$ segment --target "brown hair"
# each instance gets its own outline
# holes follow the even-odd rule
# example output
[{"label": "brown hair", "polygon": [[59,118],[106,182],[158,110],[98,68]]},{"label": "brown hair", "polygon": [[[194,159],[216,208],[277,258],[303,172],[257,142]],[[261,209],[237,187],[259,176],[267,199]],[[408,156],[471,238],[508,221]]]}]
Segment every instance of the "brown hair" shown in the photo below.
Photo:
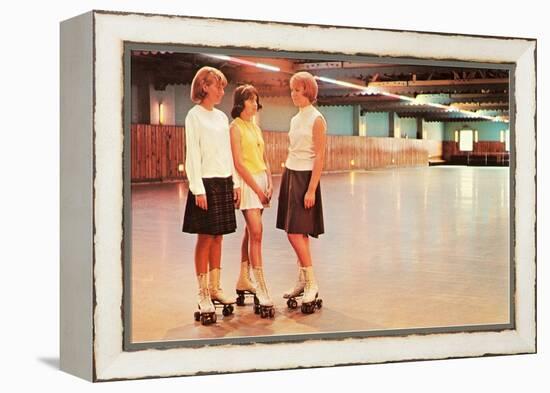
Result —
[{"label": "brown hair", "polygon": [[220,84],[224,87],[227,86],[227,80],[223,73],[217,69],[209,66],[205,66],[200,69],[196,73],[191,84],[191,88],[190,97],[193,102],[199,104],[206,97],[206,93],[204,91],[204,86],[209,86],[214,83]]},{"label": "brown hair", "polygon": [[233,96],[233,107],[230,115],[234,118],[238,118],[244,109],[245,105],[244,103],[249,99],[254,96],[256,97],[256,101],[259,111],[262,107],[261,103],[260,105],[259,95],[256,88],[254,86],[247,84],[236,87]]},{"label": "brown hair", "polygon": [[304,96],[309,99],[310,103],[314,104],[317,100],[318,89],[318,85],[316,81],[314,76],[308,72],[302,71],[294,74],[290,79],[290,86],[294,83],[300,83],[304,88]]}]

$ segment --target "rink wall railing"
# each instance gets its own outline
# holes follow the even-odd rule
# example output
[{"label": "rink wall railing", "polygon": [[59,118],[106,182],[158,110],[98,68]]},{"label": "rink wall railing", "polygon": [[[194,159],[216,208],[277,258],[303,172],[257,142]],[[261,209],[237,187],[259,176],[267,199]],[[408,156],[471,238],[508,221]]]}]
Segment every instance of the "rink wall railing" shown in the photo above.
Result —
[{"label": "rink wall railing", "polygon": [[[428,166],[429,160],[441,158],[442,154],[442,141],[375,137],[327,135],[327,146],[324,171],[328,172],[361,169],[369,169],[407,167],[416,166]],[[131,124],[131,172],[132,182],[167,181],[181,180],[185,179],[184,165],[185,157],[185,140],[183,127],[141,124]],[[273,173],[277,174],[282,172],[288,149],[288,135],[284,132],[263,131],[264,138],[268,160]]]}]

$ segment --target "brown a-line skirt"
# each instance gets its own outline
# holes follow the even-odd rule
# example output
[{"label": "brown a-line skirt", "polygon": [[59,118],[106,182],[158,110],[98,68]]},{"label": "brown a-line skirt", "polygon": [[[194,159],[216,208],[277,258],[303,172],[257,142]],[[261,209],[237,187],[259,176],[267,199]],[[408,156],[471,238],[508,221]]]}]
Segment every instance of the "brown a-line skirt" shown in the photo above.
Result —
[{"label": "brown a-line skirt", "polygon": [[285,168],[282,176],[279,196],[276,227],[292,234],[305,234],[317,238],[319,235],[324,233],[324,226],[320,182],[315,193],[315,205],[309,209],[305,209],[304,204],[304,198],[308,188],[312,173],[312,171],[297,171]]},{"label": "brown a-line skirt", "polygon": [[187,199],[182,230],[183,232],[192,233],[216,235],[221,235],[235,232],[236,228],[236,220],[234,203],[233,198],[233,182],[231,176],[227,178],[203,178],[203,184],[205,188],[207,201],[208,210],[203,210],[196,205],[195,196],[189,190]]}]

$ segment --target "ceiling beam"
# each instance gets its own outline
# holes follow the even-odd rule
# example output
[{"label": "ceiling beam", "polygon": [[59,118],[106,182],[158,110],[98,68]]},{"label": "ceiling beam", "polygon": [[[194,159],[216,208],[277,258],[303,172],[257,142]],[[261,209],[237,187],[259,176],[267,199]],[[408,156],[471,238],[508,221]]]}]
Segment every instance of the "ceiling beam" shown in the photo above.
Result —
[{"label": "ceiling beam", "polygon": [[472,85],[480,85],[503,84],[508,84],[509,82],[508,78],[499,78],[497,79],[473,79],[443,80],[417,80],[405,81],[383,82],[372,82],[367,85],[370,87],[384,87],[407,86],[416,86],[420,87],[427,86],[449,86]]},{"label": "ceiling beam", "polygon": [[[412,105],[402,102],[389,102],[385,103],[379,102],[374,102],[370,103],[362,103],[361,106],[364,112],[398,112],[396,111],[408,112],[447,113],[456,113],[443,108],[434,107],[429,105]],[[485,105],[483,106],[470,106],[458,107],[452,106],[457,109],[472,111],[508,111],[509,109],[507,105]]]},{"label": "ceiling beam", "polygon": [[[432,79],[437,79],[436,75],[443,75],[452,76],[452,72],[457,72],[458,80],[463,79],[459,77],[464,71],[472,72],[472,68],[456,67],[436,67],[413,65],[406,65],[380,64],[378,65],[370,65],[352,68],[337,68],[315,69],[307,70],[312,74],[336,78],[340,76],[345,75],[357,77],[361,76],[366,79],[368,77],[376,74],[385,75],[408,75],[417,74],[417,77],[424,75],[428,76],[433,73]],[[500,69],[499,77],[503,78],[508,75],[506,71]],[[485,79],[489,79],[486,74]]]},{"label": "ceiling beam", "polygon": [[492,93],[501,93],[508,90],[508,84],[486,84],[482,85],[455,85],[451,86],[445,85],[423,86],[405,86],[383,87],[382,90],[389,93],[406,95],[423,94],[428,94],[447,93],[454,94],[459,92],[464,93],[475,93],[479,94],[482,90],[489,91]]},{"label": "ceiling beam", "polygon": [[504,109],[508,109],[510,105],[506,102],[507,103],[493,103],[461,104],[453,104],[452,107],[454,108],[458,108],[464,110],[469,110],[473,111],[478,110],[483,110]]}]

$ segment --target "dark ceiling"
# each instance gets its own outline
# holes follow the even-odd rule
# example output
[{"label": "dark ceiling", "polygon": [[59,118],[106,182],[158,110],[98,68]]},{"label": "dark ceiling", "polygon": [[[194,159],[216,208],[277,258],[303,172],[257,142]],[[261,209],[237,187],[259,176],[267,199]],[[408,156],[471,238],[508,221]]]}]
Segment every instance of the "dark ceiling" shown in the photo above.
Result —
[{"label": "dark ceiling", "polygon": [[[386,94],[379,94],[319,81],[319,91],[318,104],[323,105],[360,105],[362,112],[395,112],[402,117],[421,117],[428,121],[448,121],[477,120],[471,113],[508,119],[509,113],[509,76],[507,70],[497,69],[372,63],[326,60],[306,60],[302,59],[237,57],[241,59],[280,67],[281,72],[270,71],[224,59],[219,59],[200,54],[143,51],[132,53],[132,83],[151,83],[159,91],[171,84],[189,84],[197,70],[204,65],[216,67],[224,73],[230,83],[237,84],[249,83],[254,85],[262,96],[289,96],[289,78],[294,72],[305,70],[317,76],[375,89]],[[401,97],[417,98],[414,103]],[[446,107],[437,107],[429,104],[440,104]],[[460,111],[470,111],[469,115]],[[450,106],[453,110],[444,109]]]}]

